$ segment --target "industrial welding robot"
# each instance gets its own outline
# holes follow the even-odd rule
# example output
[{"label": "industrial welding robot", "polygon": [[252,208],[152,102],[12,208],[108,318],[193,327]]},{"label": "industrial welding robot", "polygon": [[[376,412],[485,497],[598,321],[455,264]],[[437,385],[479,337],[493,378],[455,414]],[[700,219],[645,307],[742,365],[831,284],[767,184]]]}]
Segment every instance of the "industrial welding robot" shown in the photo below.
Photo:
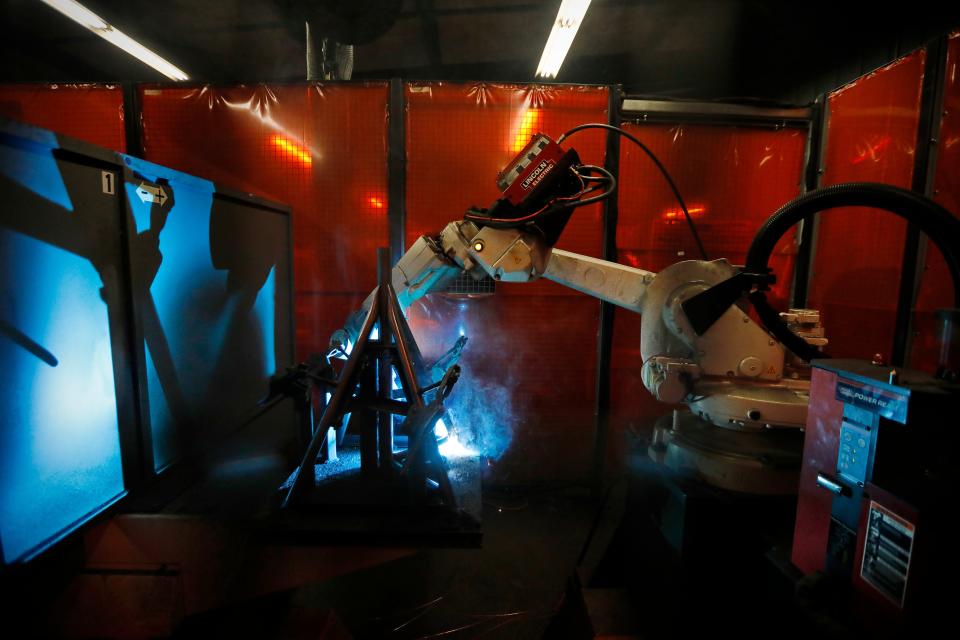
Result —
[{"label": "industrial welding robot", "polygon": [[[586,124],[573,128],[555,141],[539,132],[496,178],[502,196],[488,209],[469,209],[462,219],[449,223],[437,236],[421,236],[392,269],[392,284],[402,309],[431,292],[444,291],[453,280],[466,273],[478,280],[488,277],[503,283],[526,283],[542,277],[644,316],[640,336],[643,384],[656,398],[667,403],[685,403],[689,409],[658,428],[654,450],[665,465],[692,472],[713,486],[751,494],[795,495],[809,395],[809,360],[824,355],[825,341],[816,311],[794,310],[782,315],[771,308],[764,292],[776,278],[767,265],[777,241],[798,222],[831,207],[865,205],[889,210],[920,224],[942,248],[954,276],[960,272],[960,264],[949,247],[960,247],[960,223],[935,203],[910,192],[885,185],[849,184],[811,192],[785,205],[769,219],[752,242],[745,267],[735,267],[725,259],[708,260],[687,207],[666,169],[643,143],[624,130],[604,124]],[[574,209],[608,198],[616,188],[615,178],[601,167],[581,163],[576,151],[560,146],[568,136],[585,129],[604,129],[628,138],[650,157],[676,196],[704,259],[678,262],[656,273],[554,248]],[[355,343],[365,314],[375,298],[372,294],[331,341],[336,344]],[[748,312],[751,304],[761,322],[757,323]]]},{"label": "industrial welding robot", "polygon": [[[694,429],[706,424],[722,427],[721,437],[703,447],[703,434],[692,443],[676,437],[668,447],[686,454],[670,457],[700,467],[722,485],[722,478],[741,478],[735,488],[762,493],[795,491],[796,466],[784,475],[783,465],[771,464],[770,447],[781,446],[778,437],[763,438],[763,432],[788,429],[794,436],[787,445],[798,463],[801,439],[797,436],[805,421],[809,381],[784,367],[789,363],[785,347],[749,316],[745,305],[731,303],[711,320],[693,324],[684,304],[714,286],[738,278],[743,272],[725,260],[687,260],[656,273],[553,248],[575,208],[601,201],[613,193],[617,181],[601,167],[582,164],[575,150],[564,148],[544,134],[537,134],[496,179],[502,195],[489,209],[469,209],[463,219],[448,224],[438,236],[421,236],[398,262],[392,272],[393,288],[403,309],[430,292],[444,291],[451,282],[466,272],[478,280],[487,277],[503,283],[526,283],[542,277],[643,315],[641,342],[643,383],[660,401],[688,404]],[[704,460],[704,449],[716,450],[729,441],[728,434],[744,432],[765,440],[761,451],[746,451],[740,443],[733,443],[735,454],[725,458],[726,465],[743,468],[716,472],[716,460]],[[363,317],[373,300],[372,295],[331,342],[355,344]],[[605,128],[609,125],[585,125],[566,134],[590,127]],[[757,281],[772,282],[766,273]]]}]

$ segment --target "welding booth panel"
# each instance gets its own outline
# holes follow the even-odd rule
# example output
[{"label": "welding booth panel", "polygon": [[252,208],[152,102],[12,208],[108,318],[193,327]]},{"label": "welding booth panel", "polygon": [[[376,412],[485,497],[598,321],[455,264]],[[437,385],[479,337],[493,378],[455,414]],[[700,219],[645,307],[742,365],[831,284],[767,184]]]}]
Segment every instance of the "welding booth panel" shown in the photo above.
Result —
[{"label": "welding booth panel", "polygon": [[[808,306],[821,310],[831,356],[871,359],[877,352],[890,359],[894,335],[906,226],[902,219],[890,213],[861,209],[839,209],[818,215],[815,251],[811,273]],[[827,100],[828,120],[821,186],[850,182],[880,182],[910,189],[913,177],[922,87],[926,54],[920,50],[830,93]]]},{"label": "welding booth panel", "polygon": [[293,212],[294,250],[298,358],[304,359],[312,352],[325,350],[329,336],[362,301],[376,283],[375,262],[376,248],[388,245],[387,148],[387,83],[339,85],[297,84],[220,87],[141,86],[144,158],[290,205]]},{"label": "welding booth panel", "polygon": [[44,128],[119,152],[126,151],[123,90],[119,85],[93,84],[12,84],[0,85],[0,116]]},{"label": "welding booth panel", "polygon": [[[800,194],[807,135],[807,129],[678,123],[627,123],[623,127],[647,145],[666,167],[684,199],[710,258],[725,258],[734,264],[743,264],[747,250],[758,228],[775,210]],[[624,264],[656,272],[680,260],[701,258],[687,221],[671,189],[649,158],[635,145],[625,140],[621,141],[619,211],[617,230],[617,260]],[[611,411],[614,429],[645,427],[655,417],[667,413],[670,408],[656,401],[646,390],[641,381],[640,316],[617,309],[614,327],[611,372]],[[772,297],[777,308],[788,307],[797,246],[793,231],[780,241],[770,261],[777,278]]]},{"label": "welding booth panel", "polygon": [[[461,331],[470,338],[462,355],[463,377],[447,402],[453,419],[471,409],[473,424],[455,426],[472,432],[482,453],[494,460],[490,475],[494,482],[521,483],[586,477],[592,456],[599,307],[598,301],[545,280],[529,284],[496,284],[496,296],[484,299],[448,298],[438,294],[421,300],[411,310],[411,326],[428,360],[450,347]],[[579,123],[608,121],[609,89],[602,87],[483,84],[411,83],[406,86],[407,206],[406,224],[407,246],[421,235],[439,233],[448,222],[459,219],[470,205],[489,207],[497,198],[496,175],[538,131],[555,138]],[[599,257],[602,237],[601,208],[596,205],[577,209],[559,241],[559,248]],[[563,146],[575,148],[584,162],[603,165],[606,133],[586,130],[569,138]]]},{"label": "welding booth panel", "polygon": [[[709,258],[725,258],[734,264],[743,264],[750,243],[758,229],[775,210],[800,194],[807,131],[802,128],[784,128],[690,124],[627,124],[624,128],[645,143],[663,163],[673,178],[698,229]],[[675,197],[663,177],[646,155],[634,145],[624,140],[621,147],[621,185],[617,234],[618,254],[624,264],[657,272],[680,260],[701,258],[690,229]],[[773,297],[784,304],[789,298],[796,244],[792,233],[778,245],[771,263],[777,276]]]},{"label": "welding booth panel", "polygon": [[[939,133],[937,137],[932,198],[955,215],[960,215],[960,31],[948,37],[942,116]],[[955,307],[950,276],[940,250],[931,242],[927,241],[920,276],[920,282],[914,309],[913,336],[908,367],[929,372],[935,371],[938,363],[938,327],[935,315],[936,309]]]},{"label": "welding booth panel", "polygon": [[124,191],[132,225],[128,239],[137,362],[144,362],[140,386],[143,425],[150,437],[154,470],[159,472],[185,456],[207,449],[258,412],[258,402],[268,393],[270,377],[293,365],[289,213],[285,208],[222,191],[212,182],[125,155]]},{"label": "welding booth panel", "polygon": [[[0,417],[0,547],[4,563],[27,558],[125,495],[121,450],[120,421],[134,419],[131,374],[124,358],[123,259],[121,242],[122,220],[116,197],[103,193],[101,168],[56,155],[61,145],[53,132],[6,124],[0,131],[0,361],[4,370],[0,394],[3,411]],[[116,180],[119,172],[113,170],[109,179]]]},{"label": "welding booth panel", "polygon": [[[204,180],[25,125],[5,122],[0,130],[0,357],[5,371],[2,402],[6,408],[0,427],[0,540],[4,563],[29,558],[99,513],[172,462],[200,452],[207,454],[230,432],[256,418],[271,376],[293,362],[289,212],[284,207],[226,190]],[[273,434],[267,446],[281,447],[295,437],[293,414],[286,406],[257,419],[257,425]]]}]

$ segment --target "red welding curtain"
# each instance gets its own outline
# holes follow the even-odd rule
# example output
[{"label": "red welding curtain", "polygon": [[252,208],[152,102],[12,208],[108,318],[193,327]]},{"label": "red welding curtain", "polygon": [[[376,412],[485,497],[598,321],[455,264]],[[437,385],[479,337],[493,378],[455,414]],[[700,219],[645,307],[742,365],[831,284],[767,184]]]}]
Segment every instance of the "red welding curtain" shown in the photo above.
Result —
[{"label": "red welding curtain", "polygon": [[[960,215],[960,31],[951,35],[948,40],[943,112],[936,159],[933,196],[936,201],[956,215]],[[936,246],[928,242],[923,270],[915,307],[914,322],[914,334],[909,363],[910,367],[934,373],[938,360],[937,325],[934,310],[955,306],[952,283],[942,256]]]},{"label": "red welding curtain", "polygon": [[0,115],[57,132],[116,151],[125,151],[124,100],[121,88],[115,85],[89,84],[14,84],[0,86]]},{"label": "red welding curtain", "polygon": [[[628,124],[624,127],[648,146],[667,168],[684,198],[710,258],[726,258],[734,264],[743,264],[748,246],[760,225],[779,207],[800,194],[807,130],[685,124]],[[619,217],[617,233],[618,260],[622,263],[657,272],[677,261],[701,257],[680,208],[661,174],[642,151],[627,140],[621,142]],[[618,309],[615,318],[611,397],[613,455],[618,456],[622,431],[647,430],[657,416],[666,414],[671,408],[658,402],[645,390],[640,377],[640,316]],[[775,304],[786,308],[797,247],[792,233],[779,244],[771,263],[778,280],[773,292]]]},{"label": "red welding curtain", "polygon": [[387,200],[387,146],[388,84],[382,83],[340,85],[300,84],[217,87],[141,87],[145,155],[148,160],[209,179],[228,187],[260,195],[292,206],[293,220],[297,358],[325,349],[330,335],[376,284],[375,249],[388,245]]},{"label": "red welding curtain", "polygon": [[[480,439],[477,447],[492,458],[491,477],[494,482],[521,483],[584,479],[588,474],[593,442],[598,314],[599,302],[546,281],[523,285],[499,284],[494,298],[465,300],[432,296],[413,307],[410,321],[425,352],[435,356],[451,345],[462,330],[470,339],[462,359],[465,374],[450,398],[451,414],[469,424],[456,425]],[[541,131],[555,138],[573,126],[587,122],[607,123],[609,94],[607,88],[484,84],[415,83],[407,85],[407,244],[422,234],[439,232],[447,222],[460,218],[469,205],[489,206],[497,197],[496,175],[522,148],[533,134]],[[599,205],[577,210],[558,244],[562,248],[594,256],[600,255],[602,232]],[[565,145],[576,149],[585,163],[603,164],[605,133],[592,131],[575,134]]]},{"label": "red welding curtain", "polygon": [[[863,209],[841,209],[820,215],[809,294],[809,306],[820,309],[830,344],[827,350],[835,357],[871,358],[876,352],[890,358],[894,336],[897,302],[906,226],[903,220],[890,213]],[[822,186],[850,182],[879,182],[909,188],[912,180],[925,58],[925,51],[919,50],[830,94],[828,99],[829,119]]]}]

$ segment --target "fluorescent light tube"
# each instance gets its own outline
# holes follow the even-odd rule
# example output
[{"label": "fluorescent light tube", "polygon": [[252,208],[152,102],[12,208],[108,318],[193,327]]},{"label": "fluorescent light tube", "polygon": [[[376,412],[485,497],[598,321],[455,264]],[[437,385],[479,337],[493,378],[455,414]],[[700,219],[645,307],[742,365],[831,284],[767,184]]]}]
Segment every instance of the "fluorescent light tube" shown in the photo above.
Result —
[{"label": "fluorescent light tube", "polygon": [[556,20],[549,36],[536,73],[537,76],[550,79],[556,77],[570,47],[582,22],[591,0],[562,0]]},{"label": "fluorescent light tube", "polygon": [[46,4],[77,23],[93,32],[156,70],[172,80],[180,81],[189,79],[186,73],[154,52],[148,49],[111,25],[75,0],[40,0]]}]

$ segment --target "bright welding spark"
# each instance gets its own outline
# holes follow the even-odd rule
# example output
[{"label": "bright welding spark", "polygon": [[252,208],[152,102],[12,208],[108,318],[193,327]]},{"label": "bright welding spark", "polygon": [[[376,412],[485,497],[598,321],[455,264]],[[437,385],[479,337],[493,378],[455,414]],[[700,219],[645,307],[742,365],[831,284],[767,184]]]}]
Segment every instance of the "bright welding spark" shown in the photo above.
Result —
[{"label": "bright welding spark", "polygon": [[443,440],[438,447],[441,454],[446,458],[453,458],[470,457],[480,455],[477,451],[466,446],[458,440],[455,434],[451,433],[443,420],[438,418],[434,430],[434,435],[439,440]]},{"label": "bright welding spark", "polygon": [[343,360],[347,360],[351,352],[352,352],[353,344],[349,339],[347,342],[342,352],[339,352],[334,358]]},{"label": "bright welding spark", "polygon": [[270,140],[273,146],[282,152],[286,156],[296,160],[306,167],[311,167],[313,161],[309,152],[303,147],[295,143],[284,136],[275,134],[271,136]]},{"label": "bright welding spark", "polygon": [[457,439],[455,435],[449,434],[445,442],[441,443],[438,448],[441,454],[446,458],[456,458],[477,456],[478,452],[464,445]]}]

